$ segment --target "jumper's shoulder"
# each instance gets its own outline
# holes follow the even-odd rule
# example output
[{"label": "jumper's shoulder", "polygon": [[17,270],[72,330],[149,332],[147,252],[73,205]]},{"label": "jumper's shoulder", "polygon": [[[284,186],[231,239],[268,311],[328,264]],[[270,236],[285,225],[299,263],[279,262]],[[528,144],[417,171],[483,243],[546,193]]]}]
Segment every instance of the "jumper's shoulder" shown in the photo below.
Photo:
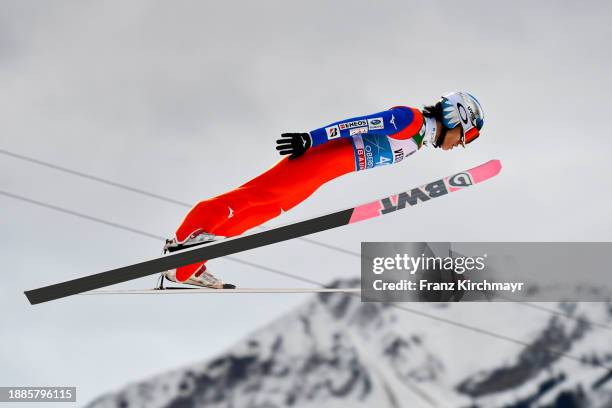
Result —
[{"label": "jumper's shoulder", "polygon": [[396,139],[406,139],[411,138],[419,134],[423,126],[424,119],[421,111],[415,108],[404,106],[395,106],[390,109],[392,116],[392,124],[396,127],[397,132],[390,136]]}]

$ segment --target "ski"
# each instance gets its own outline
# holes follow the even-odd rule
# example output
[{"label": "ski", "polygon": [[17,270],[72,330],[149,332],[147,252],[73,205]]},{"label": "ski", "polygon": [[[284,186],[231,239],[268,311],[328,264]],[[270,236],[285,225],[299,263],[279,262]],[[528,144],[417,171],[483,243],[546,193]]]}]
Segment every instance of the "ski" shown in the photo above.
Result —
[{"label": "ski", "polygon": [[109,290],[96,290],[83,293],[80,295],[112,295],[135,294],[202,294],[235,294],[240,293],[263,294],[269,294],[306,293],[357,293],[361,291],[361,288],[247,288],[225,289],[177,287],[172,286],[161,289],[131,289]]},{"label": "ski", "polygon": [[204,260],[209,260],[319,232],[388,214],[468,187],[493,177],[501,171],[501,161],[491,160],[474,168],[448,176],[416,188],[352,208],[274,228],[266,231],[239,236],[167,254],[157,258],[95,274],[23,292],[29,301],[33,305],[101,288],[158,273]]}]

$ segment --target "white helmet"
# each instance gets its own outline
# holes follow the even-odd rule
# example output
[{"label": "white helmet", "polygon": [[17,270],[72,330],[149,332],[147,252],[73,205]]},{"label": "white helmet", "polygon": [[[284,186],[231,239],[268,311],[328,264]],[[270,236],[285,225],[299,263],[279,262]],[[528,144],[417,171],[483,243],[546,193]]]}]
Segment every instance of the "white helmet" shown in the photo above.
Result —
[{"label": "white helmet", "polygon": [[461,141],[463,145],[470,143],[480,135],[480,130],[484,123],[484,113],[480,104],[475,97],[466,92],[452,92],[442,96],[440,101],[442,105],[443,115],[442,123],[446,128],[451,129],[457,127],[460,123],[464,131]]}]

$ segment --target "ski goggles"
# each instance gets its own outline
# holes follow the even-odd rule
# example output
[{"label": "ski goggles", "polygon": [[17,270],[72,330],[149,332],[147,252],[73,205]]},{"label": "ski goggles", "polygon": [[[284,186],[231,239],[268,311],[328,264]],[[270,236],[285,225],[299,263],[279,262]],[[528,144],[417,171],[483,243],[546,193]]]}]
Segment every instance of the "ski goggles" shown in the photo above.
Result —
[{"label": "ski goggles", "polygon": [[472,128],[467,134],[462,126],[462,130],[460,138],[460,143],[464,149],[466,145],[472,142],[477,139],[480,135],[480,133],[477,128]]}]

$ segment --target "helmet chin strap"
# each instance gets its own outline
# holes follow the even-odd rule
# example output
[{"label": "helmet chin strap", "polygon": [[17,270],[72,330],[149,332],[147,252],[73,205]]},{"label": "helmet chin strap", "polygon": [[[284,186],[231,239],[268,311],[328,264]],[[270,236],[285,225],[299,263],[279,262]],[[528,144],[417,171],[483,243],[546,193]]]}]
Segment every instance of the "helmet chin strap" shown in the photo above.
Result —
[{"label": "helmet chin strap", "polygon": [[[425,117],[425,130],[423,142],[426,145],[430,145],[436,148],[440,145],[436,143],[436,135],[438,127],[442,126],[440,122],[435,119],[431,117]],[[445,137],[445,133],[442,129],[443,135],[441,132],[442,141],[443,143],[443,137]]]},{"label": "helmet chin strap", "polygon": [[433,141],[432,144],[435,148],[438,148],[442,146],[444,142],[447,135],[448,128],[447,128],[443,125],[441,125],[441,129],[439,137],[436,140],[435,136]]},{"label": "helmet chin strap", "polygon": [[[424,144],[431,145],[435,148],[439,148],[443,145],[449,129],[440,122],[435,119],[431,117],[425,117],[425,127]],[[440,129],[440,134],[436,137],[438,126]]]}]

